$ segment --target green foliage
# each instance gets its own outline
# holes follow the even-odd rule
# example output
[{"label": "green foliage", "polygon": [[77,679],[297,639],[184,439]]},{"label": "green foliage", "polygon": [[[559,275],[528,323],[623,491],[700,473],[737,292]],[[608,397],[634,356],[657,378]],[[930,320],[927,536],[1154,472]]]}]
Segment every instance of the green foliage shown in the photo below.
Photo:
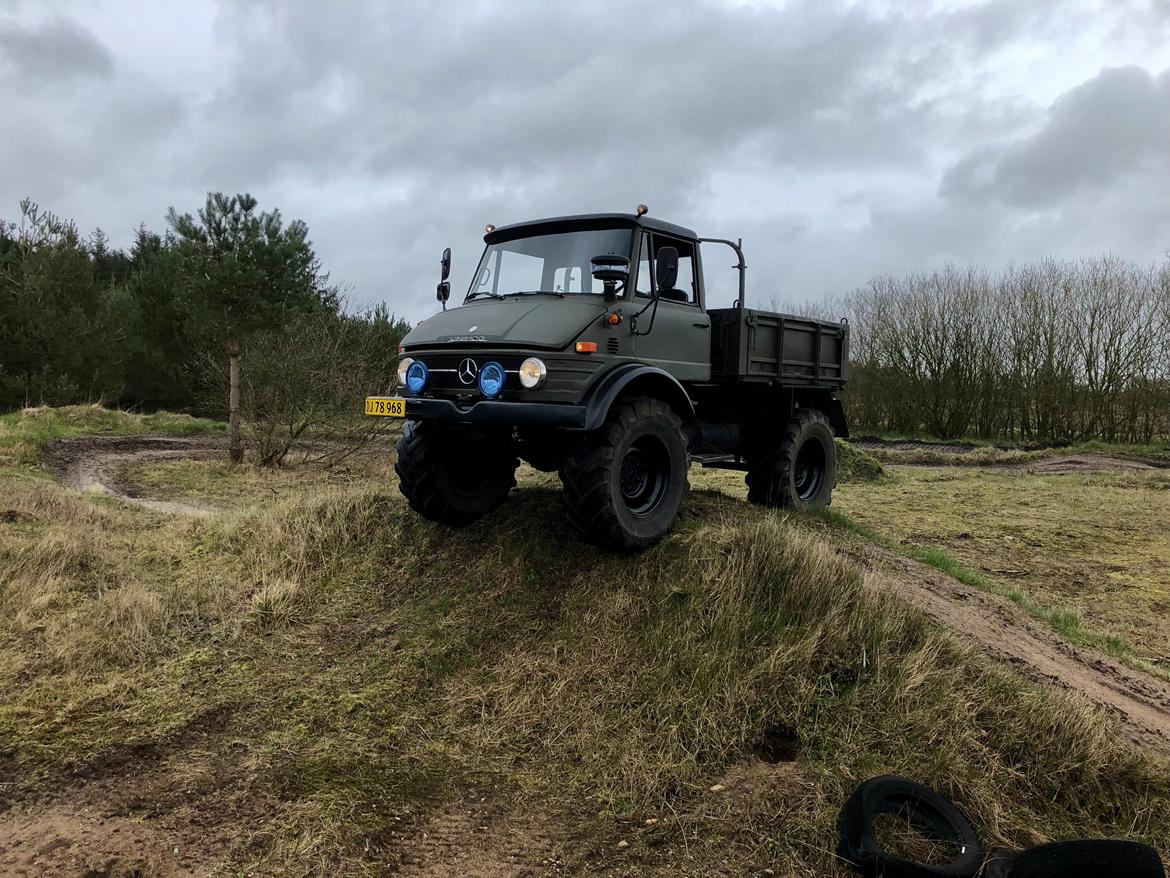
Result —
[{"label": "green foliage", "polygon": [[298,219],[285,226],[279,210],[256,213],[257,200],[247,193],[229,197],[221,193],[210,193],[197,218],[169,209],[168,221],[176,236],[173,248],[178,257],[178,275],[188,320],[205,325],[227,342],[238,342],[262,328],[281,327],[298,314],[324,307],[336,308],[336,292],[329,288],[308,238],[308,226]]},{"label": "green foliage", "polygon": [[245,344],[241,402],[243,416],[262,465],[280,465],[294,447],[325,434],[332,442],[315,450],[314,456],[333,459],[347,455],[388,426],[362,417],[358,404],[365,395],[392,387],[399,343],[410,327],[405,321],[395,320],[384,307],[354,316],[322,309],[296,316],[283,328],[258,332]]},{"label": "green foliage", "polygon": [[[0,411],[100,401],[129,408],[162,409],[222,417],[227,394],[217,394],[227,348],[255,342],[245,361],[257,373],[251,386],[266,395],[283,372],[291,371],[294,335],[304,334],[307,319],[333,328],[346,371],[320,368],[310,377],[316,396],[356,392],[354,378],[371,381],[370,391],[385,389],[400,338],[410,328],[382,307],[365,313],[347,313],[313,251],[305,222],[285,223],[279,211],[259,211],[253,196],[212,193],[195,216],[170,210],[168,231],[160,234],[140,226],[128,251],[113,248],[101,229],[81,238],[75,226],[25,199],[18,223],[0,222]],[[329,376],[340,379],[327,392],[321,385]]]},{"label": "green foliage", "polygon": [[117,397],[122,391],[120,345],[126,301],[114,286],[101,283],[95,271],[92,255],[72,223],[61,219],[26,198],[21,204],[20,224],[0,224],[0,408],[10,408],[50,400],[61,403]]}]

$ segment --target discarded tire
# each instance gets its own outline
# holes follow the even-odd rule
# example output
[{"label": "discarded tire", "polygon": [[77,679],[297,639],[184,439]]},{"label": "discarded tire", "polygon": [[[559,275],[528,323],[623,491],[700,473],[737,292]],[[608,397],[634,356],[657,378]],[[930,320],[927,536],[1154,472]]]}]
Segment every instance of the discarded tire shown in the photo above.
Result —
[{"label": "discarded tire", "polygon": [[1017,851],[1004,848],[992,849],[988,856],[988,859],[981,874],[981,878],[1010,878],[1011,870],[1018,855]]},{"label": "discarded tire", "polygon": [[[891,775],[875,777],[861,784],[845,804],[839,818],[840,841],[838,851],[840,856],[858,869],[863,875],[887,878],[928,878],[933,875],[948,878],[974,878],[983,864],[983,851],[972,824],[955,806],[928,788],[906,778]],[[874,819],[882,813],[901,816],[931,839],[951,846],[956,856],[948,865],[927,865],[903,859],[883,850],[874,836]]]},{"label": "discarded tire", "polygon": [[1160,857],[1154,849],[1140,843],[1118,840],[1077,840],[1051,843],[1027,849],[1017,854],[1007,871],[1001,874],[1010,878],[1099,878],[1104,875],[1113,878],[1165,878],[1165,871]]}]

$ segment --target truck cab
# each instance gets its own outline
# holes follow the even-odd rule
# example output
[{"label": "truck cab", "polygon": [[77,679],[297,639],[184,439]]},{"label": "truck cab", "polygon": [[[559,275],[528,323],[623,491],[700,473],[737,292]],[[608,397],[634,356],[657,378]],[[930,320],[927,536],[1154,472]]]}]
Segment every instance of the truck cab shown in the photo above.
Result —
[{"label": "truck cab", "polygon": [[[824,505],[836,474],[832,434],[845,435],[844,415],[835,394],[846,382],[848,326],[746,309],[744,298],[745,261],[738,241],[700,238],[695,231],[650,217],[640,205],[639,212],[558,217],[486,229],[485,248],[459,307],[449,307],[449,251],[445,252],[438,295],[444,309],[416,326],[402,341],[399,372],[400,396],[367,398],[366,413],[409,419],[399,450],[399,475],[407,498],[423,515],[452,524],[472,520],[502,502],[512,485],[517,456],[541,469],[559,471],[570,496],[575,472],[593,448],[638,406],[658,430],[678,436],[624,446],[608,489],[616,506],[626,505],[602,528],[570,510],[570,518],[596,542],[611,548],[641,549],[666,533],[686,489],[685,468],[691,462],[744,469],[763,488],[749,495],[766,505]],[[820,464],[805,458],[804,469],[819,467],[819,480],[781,490],[770,475],[751,475],[772,435],[799,411],[816,413]],[[457,445],[491,454],[496,477],[481,485],[483,466],[438,491],[419,487],[409,459],[421,453],[419,435],[444,454],[455,454]],[[725,309],[709,308],[702,264],[704,246],[732,249],[738,258],[740,299]]]}]

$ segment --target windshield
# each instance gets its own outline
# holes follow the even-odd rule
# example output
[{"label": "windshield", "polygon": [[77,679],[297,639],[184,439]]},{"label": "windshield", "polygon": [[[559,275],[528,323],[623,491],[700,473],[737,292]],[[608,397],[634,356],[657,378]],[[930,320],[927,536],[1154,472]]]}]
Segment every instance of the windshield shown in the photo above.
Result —
[{"label": "windshield", "polygon": [[602,282],[592,279],[591,260],[598,255],[618,255],[631,258],[632,229],[608,229],[604,230],[577,231],[528,237],[489,245],[482,258],[468,293],[468,299],[480,296],[500,297],[519,294],[551,293],[560,295],[571,294],[602,294]]}]

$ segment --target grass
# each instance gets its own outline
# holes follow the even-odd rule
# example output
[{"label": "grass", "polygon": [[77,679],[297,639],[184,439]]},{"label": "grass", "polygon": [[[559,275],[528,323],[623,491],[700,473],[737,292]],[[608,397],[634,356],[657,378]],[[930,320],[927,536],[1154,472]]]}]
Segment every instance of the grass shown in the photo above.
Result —
[{"label": "grass", "polygon": [[177,435],[202,435],[226,432],[226,425],[221,422],[168,412],[160,412],[147,414],[118,411],[92,404],[61,407],[40,406],[0,415],[0,466],[36,464],[42,451],[52,440],[87,435],[126,435],[146,433]]},{"label": "grass", "polygon": [[838,482],[845,483],[860,481],[878,481],[885,477],[885,471],[880,461],[872,455],[840,439],[836,439],[836,443],[838,463]]},{"label": "grass", "polygon": [[936,568],[964,584],[1009,598],[1072,642],[1101,649],[1130,665],[1165,678],[1170,678],[1170,672],[1155,661],[1137,654],[1131,644],[1122,637],[1085,628],[1079,616],[1068,608],[1043,606],[1026,590],[997,583],[981,572],[964,566],[945,550],[935,546],[906,545],[897,542],[835,509],[817,511],[817,516],[838,528],[852,532],[875,544]]},{"label": "grass", "polygon": [[[889,595],[874,591],[813,532],[715,491],[693,491],[674,533],[638,558],[609,556],[581,543],[562,520],[553,477],[530,473],[504,509],[458,532],[422,522],[391,488],[387,458],[382,477],[332,484],[292,472],[282,493],[203,520],[175,520],[24,478],[5,483],[13,521],[0,525],[0,771],[13,782],[0,795],[25,803],[69,790],[79,777],[95,777],[150,803],[152,821],[234,841],[216,854],[223,868],[259,874],[381,874],[427,831],[432,817],[483,799],[496,803],[514,837],[545,838],[575,871],[607,869],[634,876],[774,869],[778,875],[848,875],[833,855],[836,812],[856,781],[893,770],[935,786],[971,815],[985,840],[1019,844],[1080,835],[1121,835],[1170,849],[1170,769],[1117,739],[1112,720],[1065,693],[1037,688],[972,652]],[[779,727],[795,740],[795,762],[757,769],[750,752],[768,730]]]},{"label": "grass", "polygon": [[234,465],[225,459],[197,460],[185,459],[157,462],[141,462],[129,465],[119,473],[119,482],[137,494],[158,499],[203,502],[238,507],[249,504],[271,502],[288,496],[299,489],[313,491],[350,486],[360,482],[386,484],[392,481],[386,466],[387,457],[392,453],[392,442],[379,441],[332,467],[299,466],[293,461],[285,468],[273,468],[254,465]]},{"label": "grass", "polygon": [[1075,641],[1100,647],[1113,654],[1170,671],[1166,642],[1170,641],[1170,501],[1170,475],[1161,470],[1048,475],[965,469],[932,470],[897,467],[886,481],[845,485],[837,492],[832,514],[839,525],[849,519],[870,539],[936,566],[970,585],[1003,593]]},{"label": "grass", "polygon": [[1130,643],[1120,636],[1086,628],[1077,613],[1062,607],[1047,607],[1039,604],[1031,594],[1021,588],[1004,586],[980,572],[964,566],[946,551],[936,546],[920,546],[900,544],[836,510],[826,509],[817,511],[817,516],[839,528],[855,533],[873,543],[935,568],[969,586],[1006,597],[1022,607],[1035,618],[1044,622],[1071,642],[1101,649],[1129,665],[1170,680],[1170,669],[1161,666],[1155,661],[1138,654]]}]

